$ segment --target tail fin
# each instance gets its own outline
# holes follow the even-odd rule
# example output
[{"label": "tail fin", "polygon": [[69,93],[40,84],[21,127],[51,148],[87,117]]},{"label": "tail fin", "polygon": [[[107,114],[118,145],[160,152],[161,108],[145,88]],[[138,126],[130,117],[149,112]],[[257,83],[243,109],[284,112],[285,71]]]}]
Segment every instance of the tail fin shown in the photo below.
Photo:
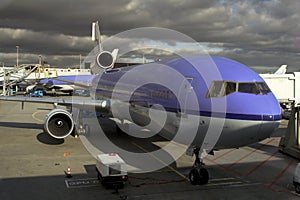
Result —
[{"label": "tail fin", "polygon": [[101,41],[101,35],[99,26],[98,21],[94,22],[92,24],[92,39],[95,43],[95,46],[99,46],[99,50],[102,51],[103,49]]},{"label": "tail fin", "polygon": [[93,73],[97,74],[98,73],[104,69],[105,70],[112,68],[114,68],[113,67],[118,55],[119,49],[115,49],[111,52],[104,50],[103,46],[101,42],[101,35],[98,21],[92,23],[92,39],[95,43],[96,44],[94,45],[99,47],[96,57],[96,63],[98,66],[91,67],[94,69],[92,69]]},{"label": "tail fin", "polygon": [[281,67],[273,74],[285,74],[287,70],[287,65],[281,65]]}]

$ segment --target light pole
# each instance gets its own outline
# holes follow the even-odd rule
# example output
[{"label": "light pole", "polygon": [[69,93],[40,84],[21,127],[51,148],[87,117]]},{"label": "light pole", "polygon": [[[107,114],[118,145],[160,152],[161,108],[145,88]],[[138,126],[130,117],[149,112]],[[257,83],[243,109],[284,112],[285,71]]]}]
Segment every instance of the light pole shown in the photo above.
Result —
[{"label": "light pole", "polygon": [[42,65],[42,55],[39,55],[39,65]]},{"label": "light pole", "polygon": [[81,62],[82,56],[80,53],[79,58],[80,59],[79,62],[80,60],[79,65],[80,63],[79,68],[80,69],[84,68],[81,66]]},{"label": "light pole", "polygon": [[17,52],[17,68],[18,66],[18,61],[19,63],[18,56],[19,50],[19,46],[18,45],[16,46]]}]

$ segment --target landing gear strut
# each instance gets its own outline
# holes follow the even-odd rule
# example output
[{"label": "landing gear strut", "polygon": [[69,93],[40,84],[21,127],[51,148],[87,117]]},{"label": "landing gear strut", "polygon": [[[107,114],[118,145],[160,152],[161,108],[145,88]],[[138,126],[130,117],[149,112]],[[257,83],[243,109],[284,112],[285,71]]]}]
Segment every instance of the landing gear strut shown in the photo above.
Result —
[{"label": "landing gear strut", "polygon": [[89,133],[89,126],[86,124],[82,125],[80,125],[77,131],[79,135],[80,134],[83,135],[88,135]]},{"label": "landing gear strut", "polygon": [[195,148],[194,151],[193,151],[196,157],[193,167],[189,174],[189,179],[191,183],[191,184],[196,185],[200,185],[207,184],[209,179],[209,175],[207,169],[203,168],[204,164],[200,158],[199,157],[200,148]]},{"label": "landing gear strut", "polygon": [[77,115],[77,120],[79,125],[77,131],[78,134],[83,135],[88,135],[90,131],[89,125],[88,124],[84,124],[83,121],[82,112],[84,111],[80,110],[77,110],[78,116]]}]

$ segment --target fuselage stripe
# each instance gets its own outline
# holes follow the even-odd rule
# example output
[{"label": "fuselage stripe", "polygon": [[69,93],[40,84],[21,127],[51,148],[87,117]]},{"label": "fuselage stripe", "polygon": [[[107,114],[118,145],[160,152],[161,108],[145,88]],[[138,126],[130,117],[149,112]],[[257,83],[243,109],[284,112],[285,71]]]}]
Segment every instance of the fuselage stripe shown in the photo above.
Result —
[{"label": "fuselage stripe", "polygon": [[260,121],[277,121],[281,120],[281,115],[271,115],[255,114],[251,114],[231,113],[225,113],[217,112],[203,111],[187,110],[182,110],[168,107],[164,107],[167,112],[179,113],[195,115],[196,115],[204,117],[226,118],[227,119],[247,120]]}]

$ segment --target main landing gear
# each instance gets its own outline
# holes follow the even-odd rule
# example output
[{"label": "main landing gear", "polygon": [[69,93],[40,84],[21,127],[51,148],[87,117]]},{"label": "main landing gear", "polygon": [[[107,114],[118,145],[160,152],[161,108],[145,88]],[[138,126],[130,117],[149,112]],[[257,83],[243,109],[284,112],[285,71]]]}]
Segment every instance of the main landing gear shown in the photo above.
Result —
[{"label": "main landing gear", "polygon": [[193,167],[190,172],[189,175],[189,179],[191,183],[191,184],[196,185],[200,185],[207,184],[209,179],[209,175],[207,169],[203,168],[204,164],[200,159],[199,156],[200,148],[195,148],[194,151],[193,151],[196,157]]}]

